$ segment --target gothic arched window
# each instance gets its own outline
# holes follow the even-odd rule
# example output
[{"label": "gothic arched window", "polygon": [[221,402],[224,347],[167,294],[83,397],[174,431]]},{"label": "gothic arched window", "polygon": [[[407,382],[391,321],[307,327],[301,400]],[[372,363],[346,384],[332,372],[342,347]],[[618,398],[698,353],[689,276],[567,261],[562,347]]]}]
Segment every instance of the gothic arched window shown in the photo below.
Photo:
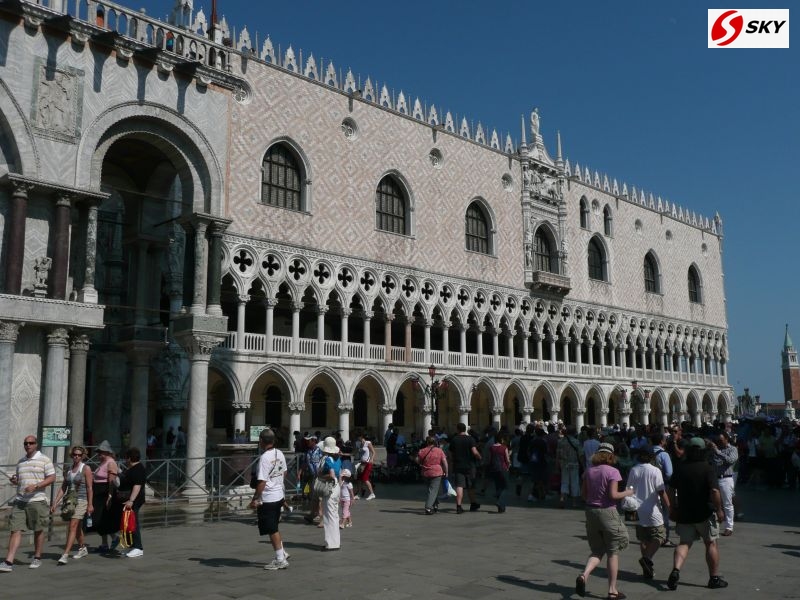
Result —
[{"label": "gothic arched window", "polygon": [[700,276],[696,267],[693,265],[689,267],[688,274],[688,290],[690,302],[697,303],[702,303],[702,292]]},{"label": "gothic arched window", "polygon": [[303,174],[301,162],[290,147],[284,143],[279,143],[272,146],[267,152],[262,163],[262,190],[261,199],[262,203],[272,206],[294,210],[302,210],[302,186]]},{"label": "gothic arched window", "polygon": [[605,251],[601,243],[596,238],[592,238],[589,242],[588,247],[588,274],[591,279],[603,281],[607,281],[607,275]]},{"label": "gothic arched window", "polygon": [[407,198],[399,182],[392,175],[386,175],[380,182],[376,190],[376,229],[387,232],[404,235],[408,234],[406,213],[407,209]]},{"label": "gothic arched window", "polygon": [[607,236],[612,236],[613,232],[613,218],[610,206],[606,205],[603,211],[604,233]]},{"label": "gothic arched window", "polygon": [[580,201],[580,227],[585,229],[589,229],[589,210],[588,203],[585,197],[582,197]]},{"label": "gothic arched window", "polygon": [[548,272],[556,272],[554,261],[552,259],[552,252],[550,243],[544,231],[540,228],[536,233],[534,239],[534,270]]},{"label": "gothic arched window", "polygon": [[660,291],[658,266],[655,258],[652,252],[648,252],[644,258],[644,277],[645,291],[651,293],[659,293]]},{"label": "gothic arched window", "polygon": [[490,229],[488,220],[481,206],[477,202],[473,202],[468,208],[466,212],[465,223],[465,229],[466,249],[470,251],[486,254],[490,254]]}]

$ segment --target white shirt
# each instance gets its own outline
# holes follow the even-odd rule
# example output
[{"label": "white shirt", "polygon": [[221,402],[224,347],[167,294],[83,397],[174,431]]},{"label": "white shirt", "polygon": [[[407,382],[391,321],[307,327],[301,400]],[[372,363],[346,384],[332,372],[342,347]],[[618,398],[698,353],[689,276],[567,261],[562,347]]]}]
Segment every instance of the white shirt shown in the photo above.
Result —
[{"label": "white shirt", "polygon": [[628,487],[633,487],[636,496],[643,502],[637,511],[640,525],[647,527],[659,526],[664,524],[663,517],[659,505],[660,492],[664,489],[663,475],[660,469],[649,463],[640,463],[633,467],[629,474],[627,482]]},{"label": "white shirt", "polygon": [[280,501],[284,499],[284,477],[287,470],[287,465],[284,454],[279,450],[274,448],[265,451],[261,456],[259,460],[257,479],[266,483],[261,495],[261,501],[264,503],[270,503]]}]

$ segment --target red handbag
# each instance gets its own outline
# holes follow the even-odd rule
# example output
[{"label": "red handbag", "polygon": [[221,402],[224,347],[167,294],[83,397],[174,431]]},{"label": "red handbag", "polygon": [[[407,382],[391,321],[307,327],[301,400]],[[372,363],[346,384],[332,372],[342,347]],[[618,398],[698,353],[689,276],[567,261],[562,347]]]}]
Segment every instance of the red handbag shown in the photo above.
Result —
[{"label": "red handbag", "polygon": [[124,507],[120,523],[120,546],[127,549],[133,545],[133,534],[137,526],[136,515],[132,508]]}]

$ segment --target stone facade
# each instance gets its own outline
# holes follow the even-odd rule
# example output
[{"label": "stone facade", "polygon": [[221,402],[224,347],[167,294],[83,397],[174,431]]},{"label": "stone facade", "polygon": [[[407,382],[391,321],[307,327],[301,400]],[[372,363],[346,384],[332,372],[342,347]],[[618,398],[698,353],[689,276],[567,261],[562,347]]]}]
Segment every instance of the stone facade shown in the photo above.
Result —
[{"label": "stone facade", "polygon": [[[215,23],[181,1],[171,26],[119,6],[90,15],[82,3],[17,3],[0,11],[6,58],[0,67],[0,232],[3,242],[0,264],[0,373],[14,373],[0,393],[0,458],[9,461],[17,455],[20,438],[47,418],[85,424],[84,431],[120,446],[124,429],[140,447],[148,428],[187,427],[190,458],[246,426],[269,423],[283,430],[364,428],[378,436],[391,420],[421,434],[434,423],[450,428],[459,420],[480,426],[559,418],[577,425],[726,418],[732,413],[722,261],[722,224],[563,159],[560,138],[553,154],[544,143],[538,111],[522,127],[518,145],[450,113],[362,81],[288,49],[279,57],[269,39],[253,50],[246,27],[233,41],[226,23]],[[284,149],[300,176],[296,211],[262,203],[265,156],[277,147]],[[402,196],[403,232],[391,233],[376,222],[376,189],[387,176]],[[467,249],[465,218],[480,225],[479,246]],[[448,385],[430,394],[429,364]],[[644,256],[650,257],[655,281],[645,291]],[[598,250],[600,275],[589,270],[589,246]]]}]

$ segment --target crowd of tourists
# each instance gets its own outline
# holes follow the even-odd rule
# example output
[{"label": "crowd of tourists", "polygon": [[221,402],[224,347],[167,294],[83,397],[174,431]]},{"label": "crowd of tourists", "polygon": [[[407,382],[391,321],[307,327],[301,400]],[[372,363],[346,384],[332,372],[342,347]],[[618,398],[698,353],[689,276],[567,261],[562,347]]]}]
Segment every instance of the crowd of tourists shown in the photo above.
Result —
[{"label": "crowd of tourists", "polygon": [[[139,449],[134,447],[128,448],[125,454],[124,468],[120,470],[113,451],[108,441],[104,441],[95,449],[100,461],[94,472],[87,462],[90,457],[85,447],[75,445],[70,450],[71,464],[65,468],[61,484],[51,506],[45,490],[56,482],[56,471],[52,460],[39,450],[37,437],[30,435],[24,438],[24,456],[17,464],[15,472],[9,476],[10,483],[17,488],[9,516],[10,537],[6,557],[0,564],[0,574],[13,571],[15,557],[21,543],[23,530],[34,531],[34,555],[28,567],[35,570],[41,566],[46,531],[52,514],[58,513],[67,524],[66,543],[63,553],[57,561],[58,566],[68,565],[70,561],[85,558],[89,553],[86,538],[86,533],[96,533],[102,542],[93,551],[101,553],[119,553],[117,548],[120,544],[120,527],[127,515],[131,523],[129,544],[122,537],[122,545],[129,546],[122,556],[133,558],[144,556],[138,514],[145,501],[146,476]],[[78,549],[72,553],[77,542]]]}]

